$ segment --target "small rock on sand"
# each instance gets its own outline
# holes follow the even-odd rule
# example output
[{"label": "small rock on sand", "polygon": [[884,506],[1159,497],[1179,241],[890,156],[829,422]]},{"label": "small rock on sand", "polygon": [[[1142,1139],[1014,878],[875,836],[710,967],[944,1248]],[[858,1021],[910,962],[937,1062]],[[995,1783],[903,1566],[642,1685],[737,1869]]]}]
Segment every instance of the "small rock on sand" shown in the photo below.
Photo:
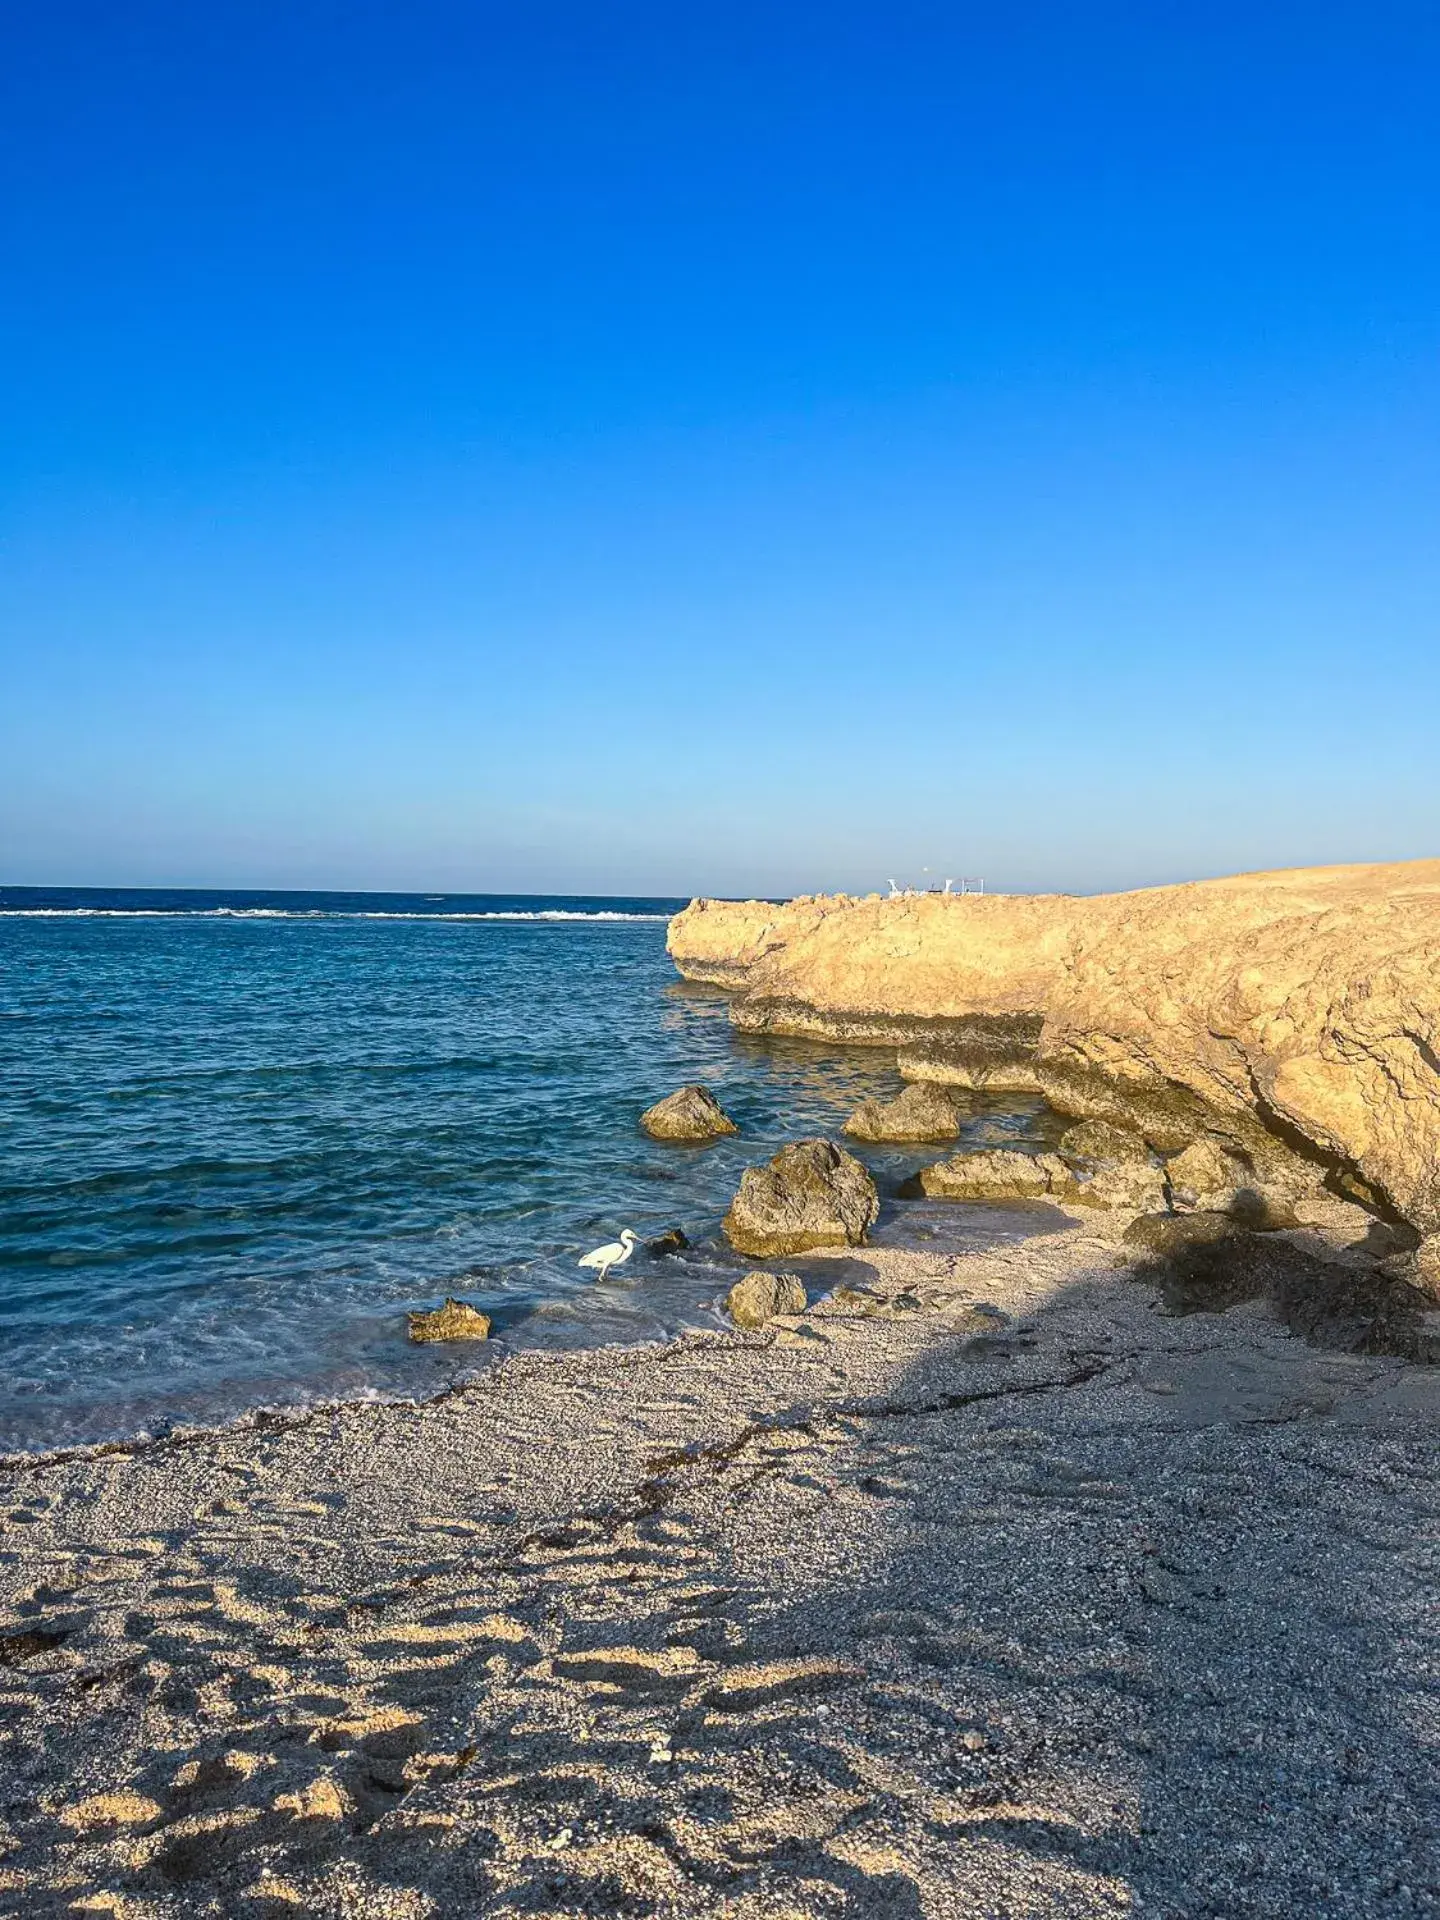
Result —
[{"label": "small rock on sand", "polygon": [[1158,1212],[1166,1206],[1166,1186],[1163,1168],[1143,1160],[1106,1161],[1096,1164],[1081,1161],[1077,1155],[1074,1168],[1079,1177],[1069,1198],[1078,1204],[1139,1213]]},{"label": "small rock on sand", "polygon": [[488,1339],[492,1322],[487,1315],[452,1297],[448,1297],[439,1309],[409,1313],[408,1318],[409,1339],[418,1342],[428,1342]]},{"label": "small rock on sand", "polygon": [[645,1133],[655,1139],[677,1141],[700,1141],[736,1133],[738,1129],[709,1089],[699,1084],[690,1084],[654,1104],[641,1115],[640,1126]]},{"label": "small rock on sand", "polygon": [[829,1140],[811,1139],[783,1147],[766,1166],[747,1168],[724,1222],[725,1233],[737,1251],[760,1257],[792,1254],[823,1246],[862,1245],[879,1212],[878,1193],[869,1172],[856,1158]]},{"label": "small rock on sand", "polygon": [[843,1132],[852,1137],[872,1142],[939,1141],[954,1139],[960,1130],[954,1099],[944,1088],[929,1082],[915,1082],[890,1102],[881,1102],[873,1099],[862,1102],[845,1124]]},{"label": "small rock on sand", "polygon": [[804,1284],[793,1274],[760,1271],[749,1274],[731,1289],[726,1300],[726,1308],[735,1324],[746,1329],[759,1329],[776,1316],[804,1313],[807,1304]]},{"label": "small rock on sand", "polygon": [[1130,1223],[1123,1235],[1125,1245],[1146,1255],[1167,1257],[1191,1246],[1208,1245],[1234,1236],[1238,1225],[1228,1214],[1217,1211],[1200,1211],[1182,1215],[1163,1212],[1145,1213]]}]

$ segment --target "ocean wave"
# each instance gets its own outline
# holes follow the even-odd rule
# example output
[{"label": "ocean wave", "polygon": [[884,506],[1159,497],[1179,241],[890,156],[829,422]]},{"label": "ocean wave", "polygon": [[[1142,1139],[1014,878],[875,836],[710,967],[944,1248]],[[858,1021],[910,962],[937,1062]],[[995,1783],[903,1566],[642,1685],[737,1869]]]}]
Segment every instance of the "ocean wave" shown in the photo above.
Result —
[{"label": "ocean wave", "polygon": [[323,909],[209,908],[25,907],[21,908],[0,907],[0,918],[101,917],[138,918],[247,918],[293,920],[346,919],[397,921],[452,921],[666,923],[672,916],[666,913],[641,913],[612,910],[585,911],[568,909],[506,910],[438,912]]}]

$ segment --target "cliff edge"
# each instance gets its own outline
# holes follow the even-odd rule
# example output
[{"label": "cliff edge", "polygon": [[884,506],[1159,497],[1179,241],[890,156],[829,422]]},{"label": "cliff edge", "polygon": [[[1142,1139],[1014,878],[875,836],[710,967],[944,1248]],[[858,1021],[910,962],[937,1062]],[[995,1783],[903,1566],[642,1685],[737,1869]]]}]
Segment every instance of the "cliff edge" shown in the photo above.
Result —
[{"label": "cliff edge", "polygon": [[995,1090],[1037,1090],[1062,1112],[1122,1121],[1168,1152],[1217,1131],[1251,1159],[1266,1185],[1283,1189],[1322,1179],[1428,1236],[1440,1233],[1440,861],[1296,870],[1098,896],[821,896],[784,903],[696,901],[670,923],[668,949],[681,975],[735,991],[732,1019],[744,1029],[895,1046],[906,1077]]}]

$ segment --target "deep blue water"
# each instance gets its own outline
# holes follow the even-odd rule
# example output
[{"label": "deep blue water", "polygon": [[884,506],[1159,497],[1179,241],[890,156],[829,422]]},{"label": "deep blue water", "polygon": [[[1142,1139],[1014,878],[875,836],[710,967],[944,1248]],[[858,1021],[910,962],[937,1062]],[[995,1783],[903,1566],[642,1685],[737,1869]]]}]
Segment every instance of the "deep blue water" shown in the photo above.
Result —
[{"label": "deep blue water", "polygon": [[[723,996],[679,983],[664,953],[665,920],[681,901],[458,896],[60,891],[0,888],[0,1450],[53,1445],[226,1416],[251,1405],[365,1393],[425,1393],[510,1346],[642,1339],[715,1318],[715,1301],[740,1265],[718,1239],[718,1223],[743,1166],[804,1133],[834,1132],[859,1097],[901,1086],[884,1052],[748,1039],[730,1029]],[[642,1107],[689,1078],[712,1084],[742,1128],[741,1137],[699,1149],[651,1144],[635,1126]],[[414,1348],[404,1338],[404,1312],[453,1291],[494,1314],[498,1339],[486,1348]],[[574,1265],[578,1255],[627,1224],[646,1236],[680,1224],[696,1246],[678,1261],[638,1257],[599,1288]],[[981,1209],[890,1204],[880,1237],[947,1233],[959,1243],[1038,1225]],[[974,1137],[1008,1136],[1044,1125],[1032,1102],[978,1104],[968,1129]],[[926,1156],[866,1150],[886,1191]]]}]

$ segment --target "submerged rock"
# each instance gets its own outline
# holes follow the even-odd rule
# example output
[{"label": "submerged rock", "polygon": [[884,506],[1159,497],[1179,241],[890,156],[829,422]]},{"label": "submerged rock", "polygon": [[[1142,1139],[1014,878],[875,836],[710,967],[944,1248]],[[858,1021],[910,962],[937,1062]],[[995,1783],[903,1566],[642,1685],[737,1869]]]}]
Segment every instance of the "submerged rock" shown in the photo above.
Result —
[{"label": "submerged rock", "polygon": [[688,1238],[682,1229],[675,1227],[668,1230],[646,1243],[646,1254],[653,1258],[665,1257],[687,1250],[690,1245]]},{"label": "submerged rock", "polygon": [[803,1314],[807,1305],[804,1283],[793,1274],[758,1271],[748,1275],[732,1287],[726,1299],[726,1308],[735,1324],[746,1329],[758,1329],[778,1315]]},{"label": "submerged rock", "polygon": [[470,1340],[484,1340],[489,1337],[491,1322],[489,1316],[454,1298],[448,1296],[439,1309],[408,1313],[408,1335],[413,1342],[428,1342]]},{"label": "submerged rock", "polygon": [[658,1140],[700,1141],[737,1133],[738,1129],[726,1114],[713,1093],[703,1085],[690,1084],[652,1105],[640,1116],[640,1126],[645,1133]]},{"label": "submerged rock", "polygon": [[887,1103],[872,1099],[862,1102],[843,1127],[844,1134],[871,1142],[940,1141],[956,1138],[959,1131],[959,1120],[953,1098],[941,1086],[917,1081],[907,1087],[899,1096]]},{"label": "submerged rock", "polygon": [[879,1212],[878,1194],[872,1177],[858,1160],[831,1141],[814,1138],[784,1147],[766,1166],[747,1168],[724,1222],[725,1233],[737,1251],[762,1257],[787,1254],[833,1245],[862,1245]]}]

